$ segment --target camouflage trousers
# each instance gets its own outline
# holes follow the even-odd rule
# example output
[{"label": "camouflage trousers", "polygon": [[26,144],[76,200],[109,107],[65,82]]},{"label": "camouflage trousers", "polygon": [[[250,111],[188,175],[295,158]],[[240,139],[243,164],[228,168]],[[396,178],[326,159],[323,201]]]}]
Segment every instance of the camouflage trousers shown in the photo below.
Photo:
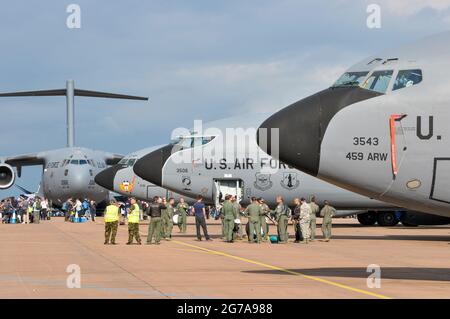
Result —
[{"label": "camouflage trousers", "polygon": [[139,223],[129,223],[128,226],[128,232],[129,234],[128,243],[132,243],[133,242],[133,238],[135,238],[138,243],[141,243],[141,240],[139,232]]},{"label": "camouflage trousers", "polygon": [[311,240],[315,240],[316,226],[316,219],[314,218],[315,219],[311,219],[310,224],[310,238]]},{"label": "camouflage trousers", "polygon": [[309,240],[310,238],[310,221],[309,219],[305,220],[306,219],[300,219],[300,226],[301,230],[304,240]]},{"label": "camouflage trousers", "polygon": [[106,222],[105,225],[105,242],[106,244],[110,242],[113,243],[115,243],[116,236],[118,228],[118,221],[113,221],[115,222]]}]

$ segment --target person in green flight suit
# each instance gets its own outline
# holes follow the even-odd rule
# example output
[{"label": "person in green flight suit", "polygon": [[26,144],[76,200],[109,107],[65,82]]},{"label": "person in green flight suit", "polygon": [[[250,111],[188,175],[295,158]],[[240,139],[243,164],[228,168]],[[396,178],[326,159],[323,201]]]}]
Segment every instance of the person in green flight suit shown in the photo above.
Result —
[{"label": "person in green flight suit", "polygon": [[166,206],[166,214],[167,218],[166,222],[165,237],[166,240],[171,240],[173,228],[173,217],[175,209],[174,207],[175,203],[175,202],[174,198],[169,198],[168,202]]},{"label": "person in green flight suit", "polygon": [[[249,233],[248,238],[249,242],[253,242],[260,243],[261,241],[261,226],[260,221],[261,217],[264,213],[260,205],[255,197],[251,198],[252,203],[246,208],[244,212],[244,216],[248,217],[249,229]],[[256,240],[254,235],[254,234],[256,234]]]},{"label": "person in green flight suit", "polygon": [[176,207],[176,209],[178,212],[179,213],[178,226],[181,233],[186,233],[187,227],[187,211],[189,207],[187,203],[185,201],[183,197],[182,196],[179,200],[179,202]]},{"label": "person in green flight suit", "polygon": [[277,195],[276,200],[277,206],[273,212],[272,210],[272,214],[274,214],[277,222],[277,227],[280,243],[287,243],[288,241],[288,232],[287,230],[289,214],[288,212],[289,210],[288,208],[284,203],[282,196]]},{"label": "person in green flight suit", "polygon": [[231,201],[231,195],[226,195],[225,198],[225,202],[224,200],[222,209],[223,219],[223,232],[225,236],[225,241],[228,242],[232,243],[233,241],[233,236],[235,219],[237,219],[238,215],[236,210],[232,202]]}]

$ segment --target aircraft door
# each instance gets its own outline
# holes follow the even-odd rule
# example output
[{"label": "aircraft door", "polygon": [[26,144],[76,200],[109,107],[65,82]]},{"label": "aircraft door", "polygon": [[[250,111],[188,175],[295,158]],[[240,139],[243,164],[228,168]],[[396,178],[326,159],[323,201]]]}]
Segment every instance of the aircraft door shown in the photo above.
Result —
[{"label": "aircraft door", "polygon": [[225,195],[229,194],[237,197],[238,203],[242,200],[244,193],[244,182],[240,179],[226,179],[220,180],[216,179],[214,180],[213,195],[214,201],[216,206],[218,206],[220,202],[224,199]]}]

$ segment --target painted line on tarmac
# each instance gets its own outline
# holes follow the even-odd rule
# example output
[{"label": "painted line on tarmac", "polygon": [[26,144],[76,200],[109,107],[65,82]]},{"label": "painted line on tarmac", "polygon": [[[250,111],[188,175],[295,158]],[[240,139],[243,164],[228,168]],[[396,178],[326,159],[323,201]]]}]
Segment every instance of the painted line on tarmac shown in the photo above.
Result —
[{"label": "painted line on tarmac", "polygon": [[271,265],[256,261],[233,255],[223,252],[201,247],[183,242],[182,241],[172,240],[172,242],[177,244],[182,245],[193,248],[213,254],[222,256],[256,265],[275,270],[293,275],[300,276],[312,280],[333,286],[341,288],[347,290],[374,297],[382,299],[392,299],[386,296],[361,289],[356,288],[346,285],[338,283],[328,280],[313,276],[306,275],[299,272],[296,272],[276,266]]}]

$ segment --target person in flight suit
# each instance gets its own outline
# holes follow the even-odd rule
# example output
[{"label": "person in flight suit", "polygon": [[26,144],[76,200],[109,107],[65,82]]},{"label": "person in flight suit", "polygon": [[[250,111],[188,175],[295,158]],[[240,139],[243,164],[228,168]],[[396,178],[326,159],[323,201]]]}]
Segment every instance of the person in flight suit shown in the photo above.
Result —
[{"label": "person in flight suit", "polygon": [[311,209],[309,204],[307,203],[305,198],[301,198],[300,215],[300,220],[299,220],[301,231],[303,235],[303,243],[307,244],[309,243],[310,233],[310,227]]},{"label": "person in flight suit", "polygon": [[260,220],[260,222],[262,230],[262,239],[263,241],[267,241],[268,239],[267,224],[266,219],[266,215],[270,213],[270,209],[268,205],[266,204],[264,199],[263,198],[259,198],[258,201],[259,202],[262,209],[263,215],[261,215]]},{"label": "person in flight suit", "polygon": [[298,242],[303,241],[302,231],[301,230],[300,223],[301,203],[300,199],[299,198],[295,198],[293,202],[295,206],[291,218],[293,223],[295,234],[295,243],[300,243]]},{"label": "person in flight suit", "polygon": [[134,237],[135,238],[138,244],[141,245],[141,240],[139,232],[140,214],[140,209],[135,198],[133,196],[130,200],[130,204],[131,204],[128,215],[128,228],[129,236],[128,240],[127,245],[131,245],[133,241]]},{"label": "person in flight suit", "polygon": [[168,202],[166,206],[166,216],[167,220],[165,221],[166,225],[165,234],[165,239],[167,240],[171,240],[173,228],[173,217],[175,209],[174,206],[175,202],[174,198],[169,198]]},{"label": "person in flight suit", "polygon": [[231,243],[233,242],[234,222],[235,220],[238,216],[234,207],[230,200],[231,199],[231,195],[226,195],[225,198],[222,209],[223,221],[223,230],[225,241]]},{"label": "person in flight suit", "polygon": [[[236,196],[232,195],[231,198],[231,203],[232,203],[234,208],[237,215],[237,218],[235,219],[240,219],[241,207],[238,201]],[[236,235],[239,240],[242,240],[244,236],[243,234],[242,223],[241,224],[240,222],[238,231]]]},{"label": "person in flight suit", "polygon": [[320,214],[323,218],[322,225],[322,232],[325,239],[324,242],[329,242],[331,238],[332,221],[332,217],[336,214],[336,209],[330,205],[328,201],[324,201],[324,206],[321,211]]},{"label": "person in flight suit", "polygon": [[181,233],[186,233],[187,223],[187,211],[189,206],[188,205],[185,201],[184,198],[180,198],[179,201],[178,206],[177,204],[176,209],[179,213],[179,215],[178,226]]},{"label": "person in flight suit", "polygon": [[310,232],[310,240],[313,241],[315,240],[316,226],[316,217],[320,210],[320,207],[317,205],[315,196],[311,196],[310,205],[311,209],[311,213]]},{"label": "person in flight suit", "polygon": [[[260,221],[261,217],[264,213],[260,205],[255,197],[251,198],[252,203],[246,208],[244,212],[244,216],[248,217],[249,229],[249,233],[248,238],[249,242],[253,242],[260,243],[261,241],[261,225]],[[254,235],[256,232],[256,240]]]},{"label": "person in flight suit", "polygon": [[165,205],[162,204],[162,200],[159,196],[155,196],[153,202],[149,205],[148,210],[148,215],[151,217],[148,229],[147,243],[148,245],[152,244],[153,237],[155,237],[155,244],[159,245],[161,238],[161,229],[162,223],[161,218],[162,210],[165,209]]},{"label": "person in flight suit", "polygon": [[118,227],[120,213],[119,208],[115,200],[111,200],[110,205],[107,206],[104,214],[105,230],[105,240],[104,244],[106,245],[110,243],[113,245],[116,245],[115,241]]},{"label": "person in flight suit", "polygon": [[288,207],[284,204],[284,200],[281,196],[277,196],[276,199],[277,206],[273,212],[272,210],[272,214],[274,214],[277,222],[277,228],[280,241],[280,243],[287,243],[288,241],[288,233],[287,229],[288,225]]},{"label": "person in flight suit", "polygon": [[166,198],[163,198],[162,201],[162,205],[163,203],[164,207],[161,212],[161,220],[162,224],[161,229],[161,237],[165,239],[166,239],[167,230],[169,223],[169,216],[167,210],[167,202]]}]

